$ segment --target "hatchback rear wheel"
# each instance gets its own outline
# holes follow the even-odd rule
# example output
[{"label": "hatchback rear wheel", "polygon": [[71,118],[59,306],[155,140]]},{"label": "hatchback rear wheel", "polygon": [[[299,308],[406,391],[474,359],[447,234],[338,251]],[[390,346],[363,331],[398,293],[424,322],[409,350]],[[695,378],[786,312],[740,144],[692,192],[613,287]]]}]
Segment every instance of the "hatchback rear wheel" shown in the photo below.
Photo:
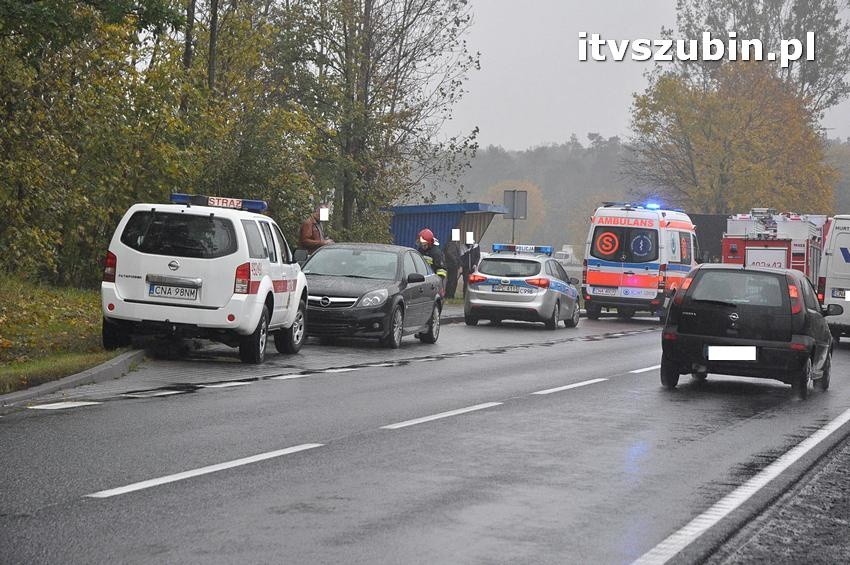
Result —
[{"label": "hatchback rear wheel", "polygon": [[678,383],[680,375],[676,366],[671,362],[663,358],[662,359],[660,370],[661,384],[662,382],[663,387],[669,390],[675,389]]},{"label": "hatchback rear wheel", "polygon": [[580,319],[580,311],[578,302],[576,302],[573,309],[572,316],[564,321],[566,327],[574,327],[578,326]]},{"label": "hatchback rear wheel", "polygon": [[792,384],[792,389],[797,397],[801,400],[805,400],[808,396],[808,385],[813,373],[813,366],[811,358],[807,358],[801,370]]},{"label": "hatchback rear wheel", "polygon": [[831,350],[828,354],[823,366],[822,375],[820,378],[813,381],[813,385],[817,390],[822,391],[826,391],[829,387],[830,383],[831,363]]},{"label": "hatchback rear wheel", "polygon": [[259,364],[263,362],[268,338],[268,308],[264,306],[257,326],[254,332],[247,336],[243,337],[239,346],[239,354],[242,362],[250,364]]}]

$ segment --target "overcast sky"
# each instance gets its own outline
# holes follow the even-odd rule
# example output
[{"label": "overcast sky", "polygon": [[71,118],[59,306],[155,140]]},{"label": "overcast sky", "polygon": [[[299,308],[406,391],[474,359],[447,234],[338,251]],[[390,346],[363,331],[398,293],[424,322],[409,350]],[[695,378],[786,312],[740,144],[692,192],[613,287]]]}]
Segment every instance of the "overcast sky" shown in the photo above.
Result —
[{"label": "overcast sky", "polygon": [[[675,0],[472,0],[475,20],[468,37],[470,48],[481,52],[481,70],[472,72],[466,84],[469,93],[455,108],[455,116],[445,129],[447,134],[464,133],[478,125],[480,146],[499,145],[507,149],[524,149],[543,144],[566,142],[574,132],[584,144],[588,132],[597,132],[607,137],[617,135],[628,138],[632,93],[646,89],[644,74],[653,63],[578,61],[578,32],[583,31],[614,39],[657,38],[662,26],[673,27],[675,23]],[[831,137],[850,137],[850,100],[828,112],[824,122]]]}]

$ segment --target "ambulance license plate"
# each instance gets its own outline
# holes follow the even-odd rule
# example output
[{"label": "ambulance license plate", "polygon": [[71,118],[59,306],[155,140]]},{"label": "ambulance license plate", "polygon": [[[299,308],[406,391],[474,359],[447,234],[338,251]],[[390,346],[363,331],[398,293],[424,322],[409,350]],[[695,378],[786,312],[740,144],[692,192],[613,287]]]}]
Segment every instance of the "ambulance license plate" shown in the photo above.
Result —
[{"label": "ambulance license plate", "polygon": [[844,289],[834,288],[832,290],[832,297],[834,298],[841,299],[850,300],[850,293],[847,293]]},{"label": "ambulance license plate", "polygon": [[198,295],[198,288],[191,288],[170,286],[155,284],[149,284],[149,296],[159,298],[167,298],[197,301]]},{"label": "ambulance license plate", "polygon": [[493,285],[492,291],[495,292],[519,293],[519,287],[515,285]]},{"label": "ambulance license plate", "polygon": [[595,295],[615,296],[617,292],[617,288],[597,287],[593,287],[590,292]]}]

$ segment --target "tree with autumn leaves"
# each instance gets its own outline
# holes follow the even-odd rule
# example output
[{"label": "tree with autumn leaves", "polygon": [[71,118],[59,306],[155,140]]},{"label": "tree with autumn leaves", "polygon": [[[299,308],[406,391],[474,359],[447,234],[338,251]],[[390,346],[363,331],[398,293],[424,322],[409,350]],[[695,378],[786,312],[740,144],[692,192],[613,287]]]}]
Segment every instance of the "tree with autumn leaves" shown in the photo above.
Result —
[{"label": "tree with autumn leaves", "polygon": [[830,213],[833,205],[833,187],[837,173],[825,162],[824,142],[815,127],[815,121],[805,102],[764,64],[754,63],[726,64],[707,87],[695,83],[678,74],[665,74],[657,77],[645,93],[635,97],[632,127],[635,133],[634,156],[629,162],[630,175],[672,204],[693,212],[712,213],[729,213],[762,206],[815,213]]}]

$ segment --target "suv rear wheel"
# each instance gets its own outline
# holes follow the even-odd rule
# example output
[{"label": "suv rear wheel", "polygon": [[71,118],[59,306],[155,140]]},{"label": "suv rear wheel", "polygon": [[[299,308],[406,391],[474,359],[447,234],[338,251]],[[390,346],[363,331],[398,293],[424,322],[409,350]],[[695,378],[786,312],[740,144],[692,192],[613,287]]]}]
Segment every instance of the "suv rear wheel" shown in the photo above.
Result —
[{"label": "suv rear wheel", "polygon": [[257,327],[253,333],[242,338],[239,347],[239,355],[242,362],[250,364],[258,364],[263,362],[268,338],[268,308],[264,306]]},{"label": "suv rear wheel", "polygon": [[102,343],[105,350],[113,350],[124,347],[129,346],[131,342],[130,336],[120,325],[109,322],[104,318],[102,321]]},{"label": "suv rear wheel", "polygon": [[292,325],[288,328],[280,330],[274,334],[274,341],[277,351],[282,354],[294,354],[299,352],[303,344],[305,336],[306,316],[306,304],[304,300],[300,300],[296,315]]}]

